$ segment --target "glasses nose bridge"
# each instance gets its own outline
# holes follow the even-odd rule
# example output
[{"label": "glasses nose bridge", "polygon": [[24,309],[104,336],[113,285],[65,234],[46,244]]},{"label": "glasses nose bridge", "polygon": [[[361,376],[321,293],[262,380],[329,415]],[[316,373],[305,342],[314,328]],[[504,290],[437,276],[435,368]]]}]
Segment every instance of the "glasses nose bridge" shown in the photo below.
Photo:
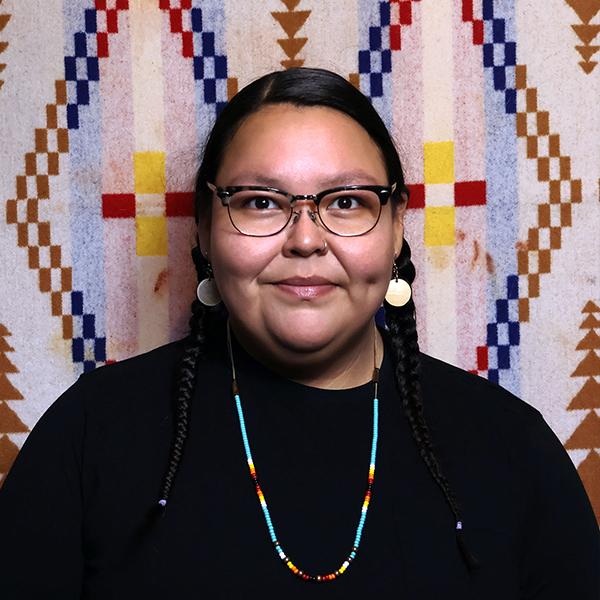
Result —
[{"label": "glasses nose bridge", "polygon": [[292,212],[290,216],[291,223],[297,223],[301,215],[301,210],[296,210],[296,201],[310,201],[314,202],[316,210],[307,209],[309,217],[313,223],[318,223],[319,205],[320,198],[316,195],[312,194],[306,195],[295,195],[291,196],[290,201]]},{"label": "glasses nose bridge", "polygon": [[310,194],[306,195],[293,195],[289,198],[292,205],[292,208],[294,208],[297,201],[310,201],[314,202],[315,206],[318,207],[320,200],[319,196],[314,194]]}]

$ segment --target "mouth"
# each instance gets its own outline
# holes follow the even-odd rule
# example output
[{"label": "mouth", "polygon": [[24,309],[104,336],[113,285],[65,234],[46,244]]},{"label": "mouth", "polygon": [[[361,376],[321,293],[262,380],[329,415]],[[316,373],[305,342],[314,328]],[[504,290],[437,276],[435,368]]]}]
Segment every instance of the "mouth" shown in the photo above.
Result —
[{"label": "mouth", "polygon": [[326,278],[317,276],[309,277],[292,277],[274,282],[274,286],[283,293],[296,298],[309,300],[322,297],[330,293],[335,289],[336,285]]}]

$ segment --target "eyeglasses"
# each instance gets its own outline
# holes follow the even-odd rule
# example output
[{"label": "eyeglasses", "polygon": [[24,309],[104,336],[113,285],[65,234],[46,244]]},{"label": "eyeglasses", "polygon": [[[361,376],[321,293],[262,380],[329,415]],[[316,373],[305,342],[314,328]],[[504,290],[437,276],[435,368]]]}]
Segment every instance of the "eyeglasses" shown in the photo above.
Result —
[{"label": "eyeglasses", "polygon": [[294,210],[297,200],[308,200],[314,202],[317,211],[308,210],[310,218],[314,223],[318,219],[325,229],[338,236],[350,237],[364,235],[373,229],[378,223],[383,206],[387,203],[397,186],[365,186],[357,185],[341,187],[326,190],[314,195],[293,195],[278,189],[259,186],[241,186],[220,188],[207,181],[207,186],[220,198],[222,205],[227,207],[231,223],[236,230],[245,235],[257,237],[265,237],[275,235],[282,231],[292,219],[296,222],[302,213]]}]

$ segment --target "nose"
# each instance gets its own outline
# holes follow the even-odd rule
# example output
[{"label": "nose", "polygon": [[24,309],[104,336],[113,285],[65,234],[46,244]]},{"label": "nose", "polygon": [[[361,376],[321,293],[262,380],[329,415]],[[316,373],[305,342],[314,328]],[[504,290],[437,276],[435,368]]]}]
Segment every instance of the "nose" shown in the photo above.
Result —
[{"label": "nose", "polygon": [[293,212],[291,221],[285,231],[286,238],[283,249],[284,253],[288,256],[300,255],[303,256],[309,256],[314,253],[322,253],[326,250],[325,237],[328,233],[320,224],[316,211],[306,206],[304,207],[296,205],[297,210]]}]

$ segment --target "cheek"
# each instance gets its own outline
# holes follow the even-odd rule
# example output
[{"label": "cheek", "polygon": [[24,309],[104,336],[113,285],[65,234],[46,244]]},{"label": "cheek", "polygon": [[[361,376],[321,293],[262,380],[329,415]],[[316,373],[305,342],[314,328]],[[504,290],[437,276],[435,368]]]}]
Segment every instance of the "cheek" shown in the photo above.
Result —
[{"label": "cheek", "polygon": [[226,303],[240,297],[247,298],[251,296],[261,273],[278,253],[278,249],[271,238],[253,238],[236,233],[214,230],[211,246],[211,260],[217,284]]},{"label": "cheek", "polygon": [[395,253],[393,232],[389,226],[383,230],[379,230],[376,235],[366,237],[361,239],[356,237],[357,243],[346,247],[346,251],[340,254],[340,259],[351,279],[357,283],[361,282],[374,287],[373,291],[387,289],[392,270]]}]

